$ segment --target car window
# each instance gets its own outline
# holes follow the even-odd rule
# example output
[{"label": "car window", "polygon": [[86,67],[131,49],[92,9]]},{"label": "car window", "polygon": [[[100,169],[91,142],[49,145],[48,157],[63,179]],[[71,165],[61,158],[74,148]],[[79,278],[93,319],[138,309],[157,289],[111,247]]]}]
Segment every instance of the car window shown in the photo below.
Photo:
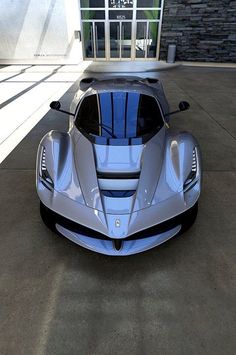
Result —
[{"label": "car window", "polygon": [[99,135],[99,125],[98,127],[99,119],[99,114],[97,100],[97,95],[91,95],[84,98],[81,104],[75,122],[75,126],[76,124],[77,128],[82,128],[86,133],[90,134]]},{"label": "car window", "polygon": [[148,134],[155,133],[163,126],[163,120],[158,103],[154,97],[134,92],[122,92],[108,92],[90,95],[84,98],[81,104],[75,120],[75,124],[78,129],[83,129],[88,134],[110,138],[137,138]]}]

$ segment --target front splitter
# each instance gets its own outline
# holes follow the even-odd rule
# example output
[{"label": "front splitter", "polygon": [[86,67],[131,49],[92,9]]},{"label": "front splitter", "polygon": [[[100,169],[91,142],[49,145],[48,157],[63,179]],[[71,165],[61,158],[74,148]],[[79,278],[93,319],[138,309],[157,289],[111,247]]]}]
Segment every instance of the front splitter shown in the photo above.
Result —
[{"label": "front splitter", "polygon": [[163,243],[169,239],[175,236],[181,229],[181,224],[172,229],[163,233],[158,234],[154,236],[141,239],[133,240],[123,240],[120,250],[118,250],[115,248],[113,240],[105,240],[96,238],[96,230],[94,233],[94,237],[90,237],[86,236],[80,234],[69,230],[63,227],[56,223],[56,228],[58,232],[75,243],[85,248],[95,252],[107,255],[114,256],[126,256],[134,254],[140,253],[153,248]]}]

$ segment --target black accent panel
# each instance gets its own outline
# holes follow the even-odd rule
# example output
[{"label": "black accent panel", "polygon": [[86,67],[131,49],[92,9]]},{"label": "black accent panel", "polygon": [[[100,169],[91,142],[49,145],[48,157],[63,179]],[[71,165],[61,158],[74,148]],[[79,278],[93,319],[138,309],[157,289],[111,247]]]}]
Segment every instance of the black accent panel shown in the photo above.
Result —
[{"label": "black accent panel", "polygon": [[140,172],[131,173],[129,172],[125,173],[115,172],[97,172],[97,177],[101,179],[139,179],[140,175]]},{"label": "black accent panel", "polygon": [[[194,222],[197,215],[198,207],[198,202],[193,207],[189,209],[185,212],[177,216],[166,221],[143,230],[121,240],[134,240],[146,238],[154,236],[158,234],[163,233],[181,225],[183,231],[187,230],[192,224]],[[49,209],[41,203],[41,208],[44,214],[47,215],[47,219],[52,223],[53,222],[67,229],[75,232],[92,238],[111,241],[112,239],[107,236],[106,235],[72,221],[64,217]]]},{"label": "black accent panel", "polygon": [[133,195],[137,191],[133,190],[101,190],[101,191],[104,196],[118,198],[129,197]]},{"label": "black accent panel", "polygon": [[112,240],[105,235],[92,229],[77,223],[55,212],[48,208],[44,205],[43,206],[42,201],[40,205],[41,213],[43,212],[45,219],[50,220],[51,223],[58,224],[63,227],[71,231],[82,234],[82,235],[87,236],[93,238],[107,240]]},{"label": "black accent panel", "polygon": [[117,251],[119,251],[122,247],[122,240],[120,239],[113,239],[114,246]]}]

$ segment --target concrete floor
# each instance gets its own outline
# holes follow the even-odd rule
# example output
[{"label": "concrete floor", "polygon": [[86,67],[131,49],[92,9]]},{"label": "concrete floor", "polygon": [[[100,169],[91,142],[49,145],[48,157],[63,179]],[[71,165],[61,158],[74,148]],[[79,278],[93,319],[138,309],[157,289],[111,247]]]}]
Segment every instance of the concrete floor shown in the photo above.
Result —
[{"label": "concrete floor", "polygon": [[78,65],[12,65],[0,68],[0,164],[42,118],[49,110],[49,105],[51,101],[59,99],[81,75],[90,62],[83,62]]},{"label": "concrete floor", "polygon": [[[0,354],[30,354],[111,355],[202,354],[235,354],[236,344],[235,330],[236,326],[236,217],[236,121],[235,117],[236,107],[236,71],[232,69],[218,69],[181,67],[148,75],[162,78],[172,109],[175,109],[180,100],[185,99],[191,103],[191,110],[172,119],[172,125],[177,128],[191,131],[198,139],[202,149],[204,170],[203,187],[198,217],[194,226],[185,234],[168,242],[160,247],[136,256],[121,258],[112,258],[96,254],[83,249],[68,241],[53,234],[42,224],[39,214],[39,203],[35,189],[35,158],[37,146],[44,133],[51,129],[67,129],[66,117],[50,111],[1,165],[0,174],[0,306]],[[76,82],[61,100],[65,108],[69,108],[69,103],[77,87]]]}]

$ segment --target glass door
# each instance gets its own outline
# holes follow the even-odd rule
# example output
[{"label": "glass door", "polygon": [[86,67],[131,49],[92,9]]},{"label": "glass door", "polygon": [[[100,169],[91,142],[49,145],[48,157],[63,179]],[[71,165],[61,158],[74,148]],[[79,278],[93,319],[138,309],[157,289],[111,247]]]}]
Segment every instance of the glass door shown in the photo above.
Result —
[{"label": "glass door", "polygon": [[146,58],[147,48],[147,31],[148,27],[147,26],[147,22],[137,22],[136,33],[135,49],[136,51],[136,58]]},{"label": "glass door", "polygon": [[147,53],[146,58],[156,58],[157,54],[157,43],[159,26],[159,22],[154,21],[150,21],[146,23],[148,28],[147,33]]},{"label": "glass door", "polygon": [[156,56],[157,46],[158,26],[158,22],[152,21],[139,21],[137,22],[136,35],[136,43],[135,41],[136,47],[136,58],[155,58]]},{"label": "glass door", "polygon": [[132,35],[132,22],[126,21],[110,21],[110,58],[123,59],[130,59],[131,57]]},{"label": "glass door", "polygon": [[148,60],[157,59],[159,55],[160,41],[160,35],[164,0],[79,0],[81,16],[81,26],[83,53],[84,59],[103,60]]},{"label": "glass door", "polygon": [[95,46],[95,58],[105,58],[105,23],[103,22],[94,22],[94,28]]},{"label": "glass door", "polygon": [[103,22],[91,21],[87,22],[83,22],[83,35],[84,57],[86,58],[105,58],[105,23]]},{"label": "glass door", "polygon": [[87,58],[94,58],[94,50],[93,31],[93,22],[83,22],[82,25],[83,41],[84,53],[84,57]]}]

